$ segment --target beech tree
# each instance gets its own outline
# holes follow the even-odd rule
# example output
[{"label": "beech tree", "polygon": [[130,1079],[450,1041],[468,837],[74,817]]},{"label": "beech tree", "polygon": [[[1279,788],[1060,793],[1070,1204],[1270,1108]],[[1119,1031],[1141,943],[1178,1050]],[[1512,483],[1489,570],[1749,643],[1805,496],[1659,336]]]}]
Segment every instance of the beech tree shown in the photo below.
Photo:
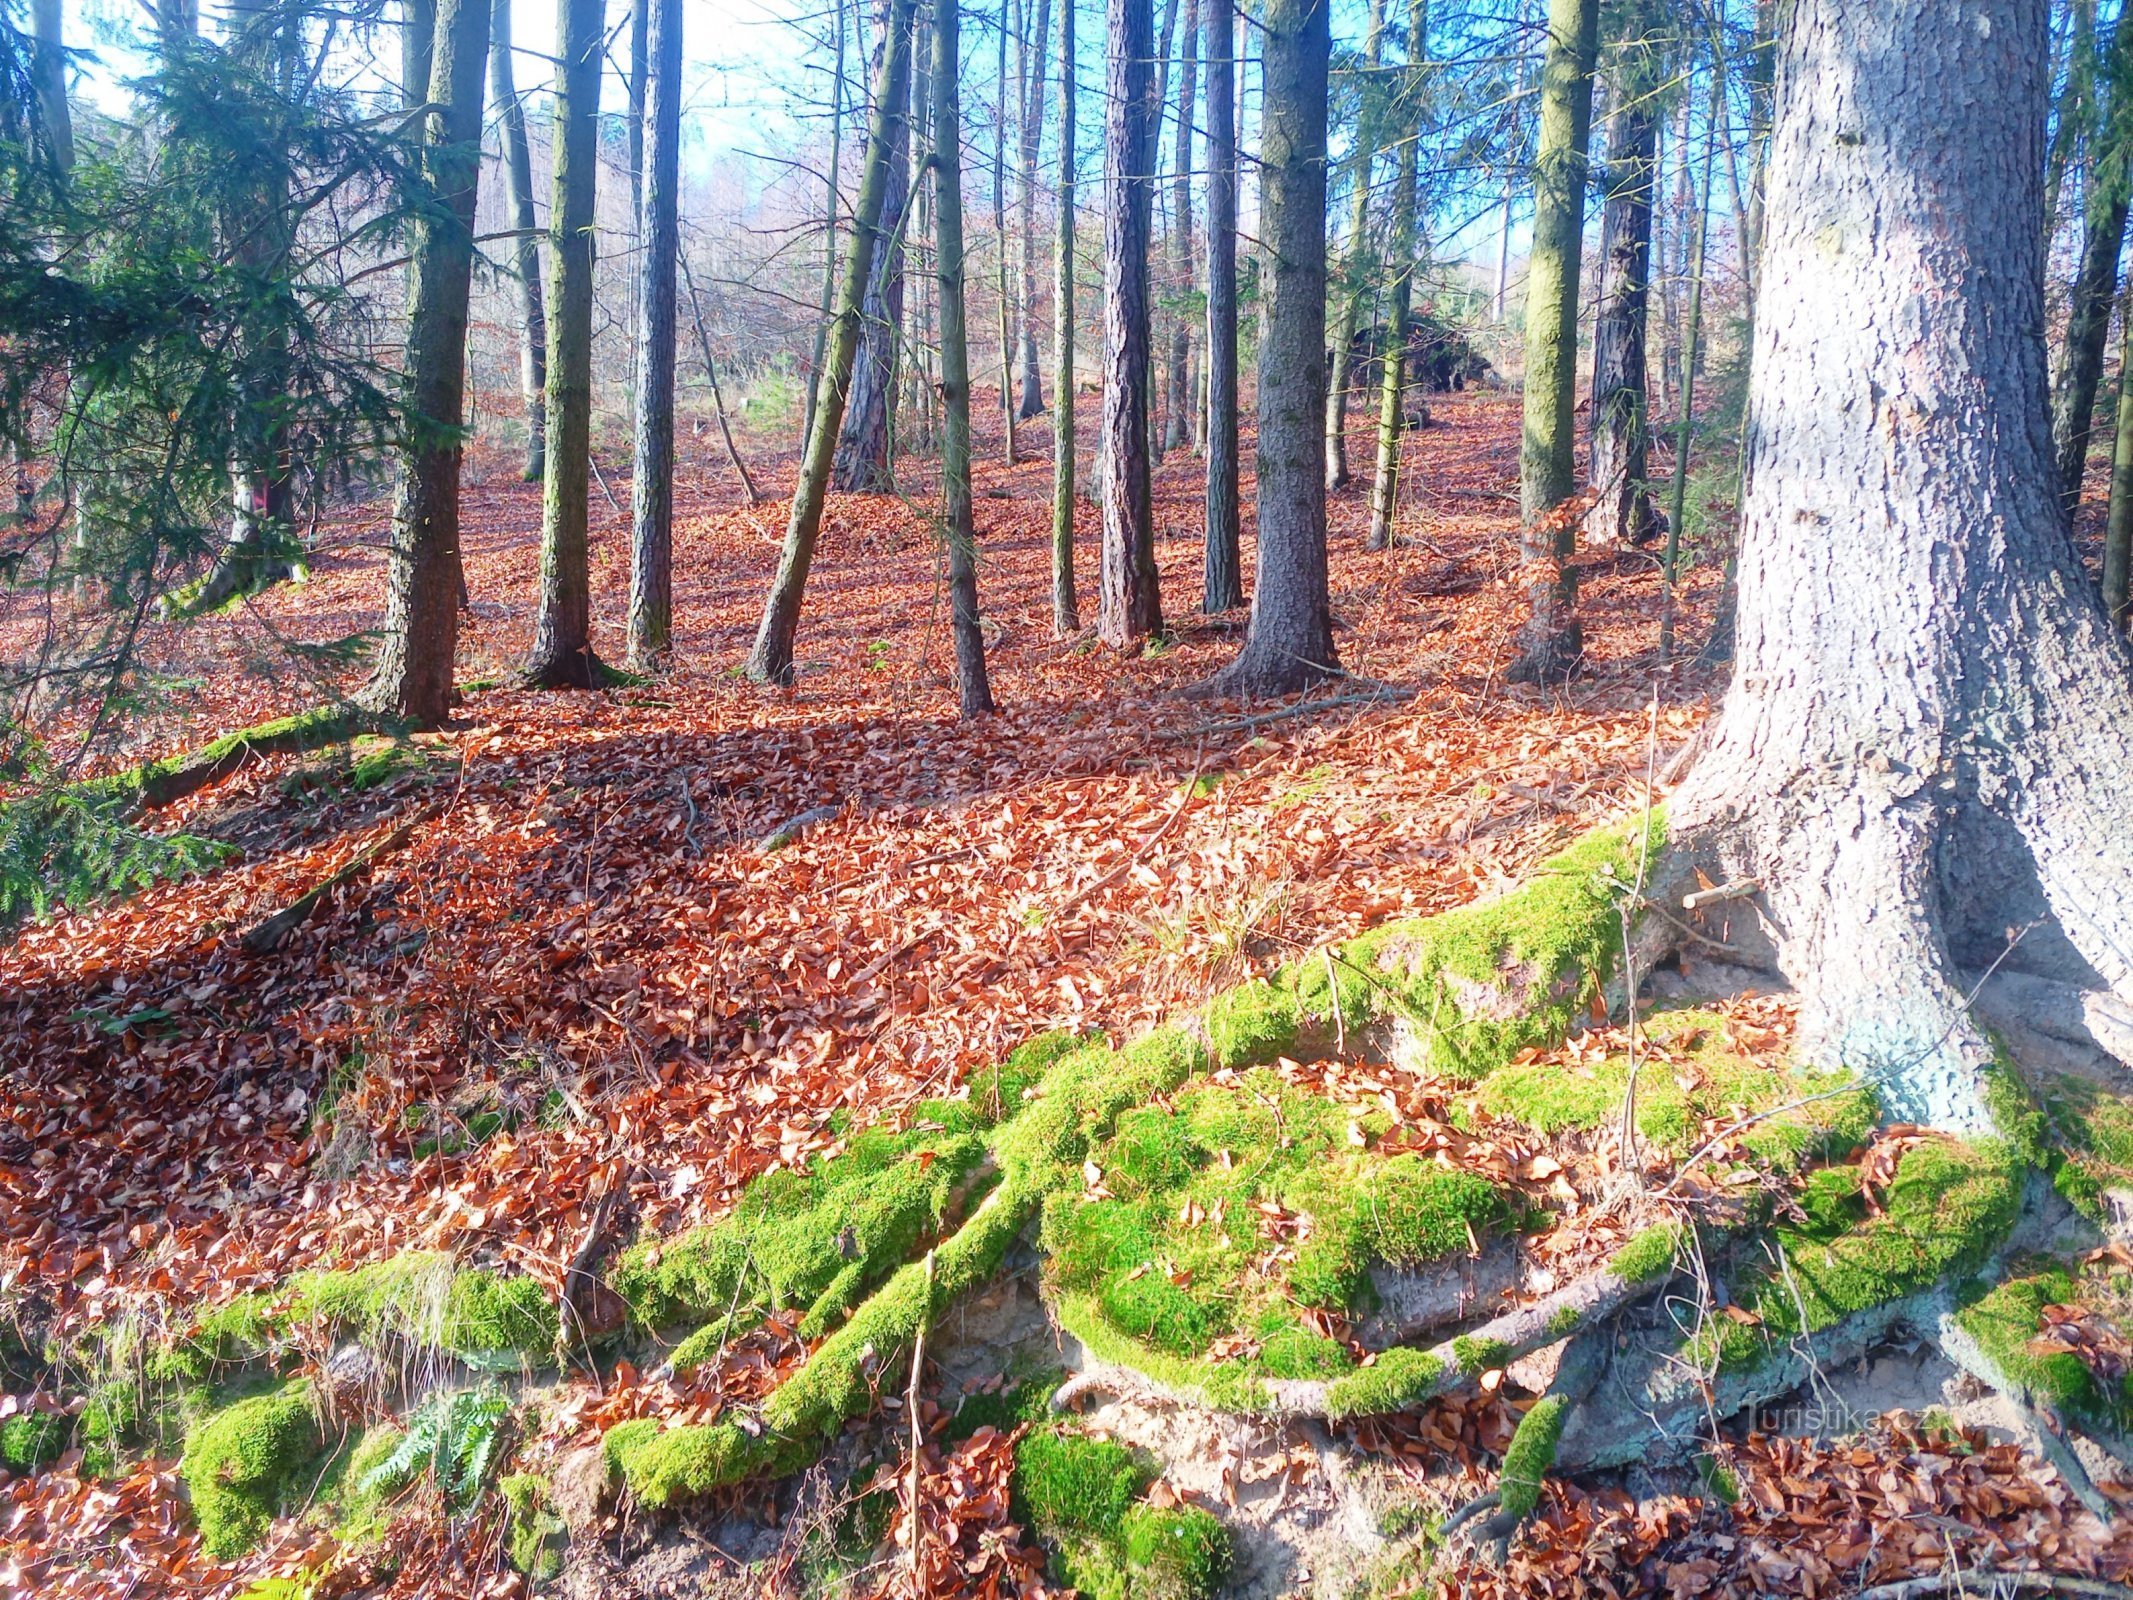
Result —
[{"label": "beech tree", "polygon": [[1205,0],[1209,172],[1207,196],[1207,420],[1203,611],[1214,614],[1242,605],[1239,490],[1236,219],[1238,170],[1235,92],[1237,69],[1232,0]]},{"label": "beech tree", "polygon": [[1330,50],[1329,0],[1269,0],[1264,11],[1263,67],[1265,94],[1261,136],[1261,327],[1259,344],[1256,575],[1247,641],[1238,657],[1210,683],[1214,694],[1247,698],[1289,693],[1340,672],[1332,636],[1327,567],[1322,405],[1325,392],[1327,87]]},{"label": "beech tree", "polygon": [[450,714],[462,579],[459,512],[465,358],[481,148],[484,74],[491,22],[490,0],[440,0],[429,51],[428,110],[421,124],[421,175],[430,192],[414,219],[404,384],[410,421],[393,507],[384,628],[377,669],[363,696],[369,708],[434,728]]},{"label": "beech tree", "polygon": [[490,46],[490,95],[499,119],[508,216],[517,236],[512,242],[519,301],[520,380],[526,430],[525,481],[541,481],[545,468],[545,393],[547,356],[540,245],[537,234],[530,151],[525,114],[515,88],[511,28],[511,0],[493,0]]},{"label": "beech tree", "polygon": [[641,672],[661,665],[671,645],[674,406],[677,324],[678,205],[682,42],[681,0],[650,0],[646,104],[647,139],[641,232],[632,513],[632,577],[628,617],[628,661]]},{"label": "beech tree", "polygon": [[1149,0],[1107,0],[1106,60],[1104,381],[1100,468],[1103,517],[1098,634],[1108,646],[1125,648],[1162,631],[1162,616],[1154,555],[1150,444],[1151,345],[1150,260],[1154,147],[1158,115],[1151,63],[1152,14]]},{"label": "beech tree", "polygon": [[590,688],[600,680],[601,666],[590,643],[590,583],[588,550],[595,189],[600,76],[604,34],[605,0],[559,0],[558,53],[554,91],[548,304],[554,316],[546,405],[547,435],[538,606],[534,644],[524,672],[529,685],[546,688]]},{"label": "beech tree", "polygon": [[1054,314],[1055,375],[1054,382],[1054,461],[1052,541],[1053,622],[1055,633],[1064,638],[1081,628],[1074,564],[1076,438],[1075,367],[1076,301],[1075,291],[1076,121],[1075,0],[1060,0],[1060,122],[1058,162]]},{"label": "beech tree", "polygon": [[[1051,0],[1038,0],[1034,30],[1019,30],[1018,91],[1021,146],[1018,174],[1018,251],[1020,286],[1020,396],[1017,415],[1027,420],[1043,412],[1037,301],[1038,247],[1036,235],[1036,198],[1043,123],[1046,53],[1050,29]],[[1062,0],[1062,12],[1072,2]]]}]

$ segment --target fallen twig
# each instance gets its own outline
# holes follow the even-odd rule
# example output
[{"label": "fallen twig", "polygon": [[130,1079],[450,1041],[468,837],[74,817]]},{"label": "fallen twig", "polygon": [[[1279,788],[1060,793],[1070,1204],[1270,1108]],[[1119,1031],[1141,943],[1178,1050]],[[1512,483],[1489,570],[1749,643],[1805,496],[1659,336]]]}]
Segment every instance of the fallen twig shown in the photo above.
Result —
[{"label": "fallen twig", "polygon": [[307,921],[328,893],[368,871],[377,860],[400,849],[408,842],[421,818],[408,819],[286,907],[257,924],[242,936],[241,944],[246,952],[256,955],[269,953],[278,948],[287,935]]},{"label": "fallen twig", "polygon": [[756,849],[763,854],[773,853],[791,843],[805,830],[819,823],[833,819],[842,812],[842,802],[812,808],[790,819],[762,837],[757,843]]}]

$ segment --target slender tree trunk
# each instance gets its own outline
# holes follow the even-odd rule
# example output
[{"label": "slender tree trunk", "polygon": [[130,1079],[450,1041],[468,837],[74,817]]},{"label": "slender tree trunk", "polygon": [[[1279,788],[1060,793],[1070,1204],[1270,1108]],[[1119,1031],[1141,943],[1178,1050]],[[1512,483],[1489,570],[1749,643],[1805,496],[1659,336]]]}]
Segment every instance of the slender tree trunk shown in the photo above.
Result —
[{"label": "slender tree trunk", "polygon": [[433,42],[427,113],[422,122],[421,172],[436,202],[418,211],[412,230],[405,391],[414,422],[404,453],[395,496],[384,630],[377,668],[362,698],[371,709],[432,728],[450,713],[461,580],[459,509],[465,357],[483,121],[483,77],[491,20],[490,0],[441,0]]},{"label": "slender tree trunk", "polygon": [[933,147],[931,126],[933,39],[927,6],[921,5],[914,23],[910,137],[915,165],[904,229],[907,279],[905,321],[913,331],[902,337],[898,365],[902,392],[895,414],[898,426],[891,440],[891,460],[902,450],[937,449],[939,442],[934,412],[938,399],[933,357],[937,344],[935,305],[938,287],[934,269],[926,264],[935,234],[934,194],[919,167]]},{"label": "slender tree trunk", "polygon": [[2054,131],[2048,153],[2044,205],[2045,244],[2048,270],[2050,246],[2056,236],[2063,183],[2072,157],[2094,128],[2095,0],[2072,0],[2066,73],[2067,85],[2058,105]]},{"label": "slender tree trunk", "polygon": [[410,107],[422,105],[430,81],[434,34],[436,23],[437,0],[402,0],[402,18],[400,38],[402,57],[401,91],[403,104]]},{"label": "slender tree trunk", "polygon": [[[1688,303],[1680,361],[1681,369],[1670,509],[1661,572],[1663,588],[1659,646],[1662,661],[1673,654],[1675,593],[1679,579],[1693,426],[1693,414],[1703,312],[1703,295],[1711,200],[1716,163],[1717,118],[1708,118],[1700,198],[1690,228],[1688,264],[1684,272],[1688,285]],[[1718,627],[1728,627],[1727,613],[1722,611]],[[1720,85],[1714,73],[1712,92],[1715,99]]]},{"label": "slender tree trunk", "polygon": [[1148,372],[1150,367],[1150,256],[1154,142],[1158,111],[1151,68],[1152,17],[1149,0],[1107,0],[1106,60],[1104,382],[1100,471],[1103,506],[1099,635],[1108,646],[1125,649],[1163,630],[1153,542]]},{"label": "slender tree trunk", "polygon": [[1660,362],[1661,404],[1670,408],[1677,404],[1681,388],[1681,318],[1683,293],[1688,271],[1689,237],[1694,225],[1691,217],[1690,98],[1685,85],[1676,113],[1670,145],[1673,164],[1672,222],[1665,232],[1667,249],[1658,256],[1662,288],[1663,322]]},{"label": "slender tree trunk", "polygon": [[813,430],[836,285],[838,254],[838,217],[841,200],[840,173],[845,106],[846,0],[834,0],[835,66],[833,80],[830,157],[826,185],[823,270],[817,324],[803,410],[802,447],[804,453]]},{"label": "slender tree trunk", "polygon": [[1405,368],[1412,279],[1415,268],[1418,152],[1428,33],[1428,0],[1410,0],[1406,66],[1400,85],[1398,111],[1391,128],[1398,142],[1394,160],[1395,168],[1390,256],[1392,276],[1387,342],[1382,362],[1376,463],[1372,489],[1368,549],[1389,550],[1393,542],[1404,409]]},{"label": "slender tree trunk", "polygon": [[747,504],[753,506],[761,500],[762,496],[735,443],[717,374],[712,347],[704,321],[701,305],[685,251],[677,251],[677,261],[689,298],[693,326],[697,336],[707,382],[713,397],[715,414],[729,461],[742,485]]},{"label": "slender tree trunk", "polygon": [[1594,544],[1647,544],[1658,532],[1647,487],[1648,413],[1646,344],[1650,242],[1657,120],[1651,99],[1652,83],[1638,61],[1626,58],[1610,123],[1603,190],[1600,303],[1595,328],[1588,481],[1596,499],[1587,525]]},{"label": "slender tree trunk", "polygon": [[979,616],[972,490],[971,405],[965,287],[961,160],[958,0],[934,0],[935,63],[932,75],[935,191],[936,271],[940,306],[943,505],[960,713],[966,718],[993,712]]},{"label": "slender tree trunk", "polygon": [[1238,194],[1237,68],[1233,5],[1227,0],[1207,0],[1205,7],[1207,87],[1207,130],[1209,147],[1207,277],[1207,418],[1203,612],[1214,614],[1243,604],[1240,547],[1236,217]]},{"label": "slender tree trunk", "polygon": [[1018,458],[1016,402],[1014,398],[1015,322],[1010,293],[1009,252],[1006,205],[1006,182],[1009,140],[1008,114],[1010,7],[1015,0],[1001,0],[998,62],[996,78],[993,181],[994,232],[997,250],[997,302],[999,317],[1000,363],[1000,401],[1003,424],[1003,451],[1005,463],[1012,466]]},{"label": "slender tree trunk", "polygon": [[1258,394],[1257,571],[1248,636],[1241,654],[1209,686],[1218,694],[1249,698],[1292,692],[1340,672],[1332,636],[1327,566],[1322,404],[1325,392],[1327,83],[1330,48],[1329,0],[1267,0],[1264,11],[1263,70],[1266,86],[1261,135],[1262,304]]},{"label": "slender tree trunk", "polygon": [[512,243],[519,292],[521,392],[525,413],[527,446],[523,478],[530,482],[543,478],[545,463],[545,393],[547,355],[540,244],[534,233],[536,219],[529,144],[524,109],[516,94],[512,56],[511,0],[494,0],[491,23],[490,62],[491,97],[499,116],[509,221],[519,235]]},{"label": "slender tree trunk", "polygon": [[2121,11],[2105,63],[2103,108],[2095,136],[2089,182],[2085,198],[2083,253],[2071,291],[2067,332],[2052,409],[2054,437],[2063,506],[2070,517],[2080,499],[2121,254],[2133,187],[2133,5]]},{"label": "slender tree trunk", "polygon": [[[1740,538],[1738,665],[1709,749],[1669,804],[1668,837],[1714,881],[1760,881],[1759,915],[1732,923],[1782,931],[1778,962],[1800,990],[1802,1058],[1842,1066],[1875,1084],[1886,1116],[1979,1134],[1993,1129],[1983,1086],[1995,1049],[1970,1012],[1968,973],[1993,963],[2133,998],[2133,841],[2122,821],[2133,774],[2133,688],[2126,655],[2077,561],[2058,502],[2047,417],[2041,255],[2047,0],[1978,0],[1955,28],[1945,7],[1922,0],[1795,0],[1780,49],[1752,398],[1751,467]],[[1931,285],[1935,315],[1921,315],[1920,285]]]},{"label": "slender tree trunk", "polygon": [[[1165,0],[1154,53],[1155,78],[1153,96],[1156,109],[1152,126],[1151,251],[1158,250],[1158,234],[1167,237],[1168,192],[1163,182],[1166,153],[1162,137],[1169,107],[1170,65],[1181,0]],[[1165,341],[1161,331],[1159,283],[1163,282],[1150,263],[1150,306],[1151,326],[1149,363],[1144,380],[1148,386],[1147,414],[1151,465],[1164,457],[1166,436],[1163,426],[1162,405],[1168,396],[1160,379],[1158,364]]]},{"label": "slender tree trunk", "polygon": [[[867,281],[857,361],[849,377],[849,395],[835,457],[833,484],[842,492],[892,492],[894,485],[891,451],[905,285],[904,217],[910,200],[909,38],[904,43],[907,65],[899,77],[897,98],[889,105],[887,185],[877,229],[873,233],[874,258]],[[882,0],[878,12],[877,91],[889,32],[894,29],[895,0]]]},{"label": "slender tree trunk", "polygon": [[2106,613],[2117,631],[2124,634],[2133,615],[2133,303],[2133,293],[2126,295],[2121,306],[2122,337],[2119,388],[2101,590]]},{"label": "slender tree trunk", "polygon": [[[1182,54],[1174,164],[1171,225],[1173,294],[1180,306],[1188,302],[1194,283],[1193,250],[1193,212],[1191,194],[1193,113],[1196,99],[1200,0],[1183,0]],[[1192,418],[1194,411],[1191,376],[1193,318],[1181,309],[1173,314],[1169,355],[1166,445],[1173,450],[1190,448],[1192,441]],[[1208,0],[1214,5],[1228,0]]]},{"label": "slender tree trunk", "polygon": [[896,132],[909,91],[911,41],[916,0],[889,0],[865,166],[845,262],[844,281],[823,369],[817,418],[802,461],[779,565],[747,665],[748,677],[762,683],[789,685],[793,677],[793,653],[805,585],[819,531],[836,445],[851,390],[866,296],[890,187]]},{"label": "slender tree trunk", "polygon": [[1346,442],[1346,414],[1350,388],[1352,352],[1363,305],[1372,285],[1369,231],[1369,195],[1377,142],[1376,118],[1372,108],[1376,76],[1382,64],[1385,0],[1369,0],[1365,54],[1371,84],[1364,91],[1353,151],[1347,162],[1350,186],[1350,204],[1337,289],[1339,308],[1333,332],[1329,385],[1325,396],[1324,481],[1329,491],[1342,489],[1351,481]]},{"label": "slender tree trunk", "polygon": [[71,174],[75,160],[71,113],[68,100],[63,35],[62,0],[32,0],[31,77],[38,110],[39,147],[54,173]]},{"label": "slender tree trunk", "polygon": [[1076,317],[1075,264],[1077,161],[1076,115],[1075,0],[1060,0],[1060,127],[1058,161],[1054,328],[1055,359],[1054,400],[1054,471],[1052,536],[1053,618],[1055,633],[1064,638],[1080,630],[1074,563],[1076,436],[1075,358]]},{"label": "slender tree trunk", "polygon": [[1039,0],[1034,36],[1024,40],[1020,59],[1021,153],[1019,200],[1019,251],[1021,287],[1021,370],[1019,415],[1026,419],[1039,415],[1044,410],[1039,352],[1036,214],[1036,197],[1041,146],[1045,68],[1050,28],[1051,0]]},{"label": "slender tree trunk", "polygon": [[675,349],[677,330],[678,199],[682,38],[681,0],[649,0],[649,72],[646,87],[647,145],[643,187],[632,507],[632,578],[628,619],[629,662],[639,672],[659,669],[671,648]]},{"label": "slender tree trunk", "polygon": [[1528,585],[1529,617],[1518,638],[1519,653],[1508,672],[1511,681],[1555,681],[1575,671],[1582,654],[1582,632],[1576,618],[1575,521],[1552,513],[1575,493],[1574,424],[1578,303],[1593,68],[1596,50],[1597,0],[1549,0],[1547,51],[1541,88],[1540,135],[1534,165],[1534,223],[1525,312],[1526,361],[1521,458],[1522,559],[1554,569]]},{"label": "slender tree trunk", "polygon": [[534,644],[524,674],[530,687],[588,689],[600,681],[602,669],[591,647],[588,543],[593,289],[598,110],[605,13],[604,0],[560,0],[552,161],[548,304],[553,316],[546,408],[547,429],[539,599]]}]

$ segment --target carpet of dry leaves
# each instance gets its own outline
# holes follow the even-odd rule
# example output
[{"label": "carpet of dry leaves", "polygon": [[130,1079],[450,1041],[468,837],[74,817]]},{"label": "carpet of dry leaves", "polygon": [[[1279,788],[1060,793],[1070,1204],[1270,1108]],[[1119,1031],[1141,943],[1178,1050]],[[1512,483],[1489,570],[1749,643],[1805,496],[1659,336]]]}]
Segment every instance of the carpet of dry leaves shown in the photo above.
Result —
[{"label": "carpet of dry leaves", "polygon": [[[1016,466],[980,460],[977,513],[996,718],[956,721],[939,549],[920,507],[886,497],[833,499],[802,625],[798,687],[769,694],[737,678],[783,527],[783,501],[744,507],[709,439],[685,446],[676,534],[676,664],[652,683],[591,694],[526,694],[508,683],[532,633],[539,498],[495,451],[470,463],[463,679],[495,679],[388,784],[361,794],[307,779],[318,758],[263,759],[173,809],[170,822],[243,842],[244,859],[202,878],[29,928],[0,950],[0,1296],[71,1328],[228,1296],[305,1266],[438,1247],[560,1280],[594,1237],[668,1231],[718,1214],[750,1177],[834,1146],[837,1113],[878,1120],[1049,1027],[1132,1031],[1253,969],[1388,917],[1442,909],[1503,886],[1594,819],[1640,802],[1646,775],[1696,729],[1715,685],[1708,670],[1657,659],[1658,580],[1648,555],[1601,553],[1584,574],[1590,674],[1547,693],[1502,684],[1517,607],[1515,399],[1451,396],[1410,444],[1397,550],[1365,553],[1363,490],[1334,499],[1332,578],[1341,659],[1355,678],[1306,716],[1183,698],[1242,642],[1242,615],[1199,616],[1198,464],[1174,456],[1157,471],[1159,554],[1172,640],[1128,659],[1050,629],[1048,446]],[[1810,1462],[1783,1440],[1741,1446],[1742,1503],[1637,1506],[1561,1488],[1507,1573],[1474,1580],[1473,1594],[1814,1593],[1961,1552],[2115,1573],[2121,1550],[2004,1451],[1967,1452],[1903,1435]],[[373,504],[337,523],[310,581],[146,646],[180,689],[107,763],[159,753],[328,698],[355,680],[292,662],[283,640],[322,643],[376,624],[383,513]],[[243,1575],[207,1564],[184,1524],[170,1463],[148,1463],[117,1484],[80,1483],[61,1468],[0,1486],[0,1595],[234,1593]],[[923,1447],[924,1593],[1038,1593],[1043,1565],[1007,1519],[1005,1437]],[[644,1411],[715,1414],[805,1355],[773,1324],[689,1387],[623,1373],[566,1388],[548,1414],[554,1439]],[[240,935],[412,819],[418,827],[271,955],[247,954]],[[409,1514],[439,1592],[508,1594],[515,1580],[479,1527],[444,1540]],[[615,652],[627,580],[626,519],[594,493],[595,648]],[[1705,569],[1687,587],[1683,634],[1692,647],[1708,625],[1717,579]],[[1502,1447],[1502,1416],[1446,1434],[1470,1465]],[[326,1560],[294,1532],[246,1573]],[[0,613],[6,647],[26,649],[43,619]],[[500,1112],[512,1127],[459,1149],[453,1130]],[[1096,513],[1082,508],[1083,593],[1094,584]],[[756,445],[758,478],[789,485],[793,463]],[[1369,1434],[1394,1455],[1423,1435],[1386,1423]],[[792,819],[833,809],[777,850],[761,844]]]}]

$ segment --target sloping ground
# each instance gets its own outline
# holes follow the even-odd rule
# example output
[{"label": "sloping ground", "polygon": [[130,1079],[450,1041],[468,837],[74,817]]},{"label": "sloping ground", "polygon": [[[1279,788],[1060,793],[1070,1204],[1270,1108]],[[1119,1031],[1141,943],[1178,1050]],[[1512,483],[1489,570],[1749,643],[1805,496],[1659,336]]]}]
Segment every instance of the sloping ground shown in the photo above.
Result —
[{"label": "sloping ground", "polygon": [[[1040,1420],[1059,1350],[1016,1281],[943,1325],[906,1408],[903,1370],[871,1372],[886,1418],[840,1439],[819,1482],[717,1490],[671,1525],[598,1499],[608,1432],[738,1423],[806,1362],[822,1333],[786,1295],[688,1307],[694,1359],[619,1322],[620,1247],[656,1263],[685,1229],[727,1216],[748,1180],[851,1157],[880,1126],[930,1185],[892,1260],[967,1214],[957,1130],[914,1110],[1052,1029],[1129,1040],[1247,979],[1374,928],[1501,891],[1601,818],[1639,815],[1643,780],[1696,726],[1710,681],[1677,665],[1655,676],[1656,583],[1647,558],[1602,559],[1584,584],[1595,674],[1547,697],[1499,684],[1514,621],[1515,403],[1483,398],[1440,403],[1396,552],[1361,552],[1362,496],[1337,501],[1333,587],[1352,684],[1301,716],[1176,699],[1235,649],[1238,621],[1187,615],[1201,558],[1189,536],[1159,545],[1177,641],[1130,662],[1049,634],[1047,462],[981,469],[979,515],[998,719],[956,725],[934,545],[912,511],[887,500],[837,501],[790,695],[765,695],[729,676],[753,627],[783,508],[730,509],[714,464],[678,529],[678,670],[654,684],[579,697],[476,690],[454,729],[401,747],[266,758],[171,810],[172,825],[241,842],[242,862],[25,932],[0,952],[0,1286],[32,1349],[5,1350],[15,1466],[67,1452],[0,1485],[0,1586],[35,1594],[244,1591],[263,1574],[330,1573],[315,1592],[508,1593],[571,1538],[569,1584],[617,1595],[718,1578],[723,1549],[802,1589],[856,1566],[860,1592],[905,1585],[913,1421],[926,1593],[1027,1589],[1053,1559],[1094,1592],[1198,1593],[1217,1561],[1193,1506],[1222,1512],[1245,1593],[1302,1588],[1327,1550],[1388,1592],[1429,1582],[1406,1537],[1486,1482],[1549,1374],[1483,1360],[1479,1388],[1408,1415],[1191,1433],[1162,1397],[1102,1395],[1081,1425]],[[1189,1088],[1124,1122],[1045,1217],[1057,1289],[1099,1307],[1074,1330],[1287,1382],[1380,1372],[1400,1270],[1471,1311],[1563,1284],[1632,1243],[1613,1131],[1633,1042],[1606,1030],[1515,1057],[1477,1089],[1340,1041]],[[1708,1492],[1627,1512],[1599,1488],[1550,1486],[1501,1592],[1792,1592],[1764,1545],[1824,1585],[1937,1570],[1923,1542],[1850,1551],[1801,1510],[1790,1443],[1738,1449],[1739,1503]],[[1691,1013],[1636,1040],[1646,1183],[1693,1206],[1732,1204],[1718,1174],[1770,1163],[1740,1121],[1814,1088],[1784,1076],[1789,1014],[1768,1000]],[[317,702],[319,686],[223,671],[274,632],[319,643],[370,624],[377,578],[356,526],[313,583],[154,646],[170,674],[205,676],[136,758]],[[1995,1560],[2118,1574],[2119,1541],[2016,1456],[1901,1433],[1861,1448],[1910,1516],[1999,1515]],[[536,494],[493,478],[474,499],[472,670],[504,672],[530,637]],[[1336,1168],[1372,1208],[1428,1169],[1468,1183],[1450,1212],[1433,1177],[1413,1229],[1352,1231],[1353,1252],[1310,1251]],[[1853,1227],[1893,1193],[1912,1148],[1891,1145],[1801,1196]],[[247,950],[245,931],[383,842],[396,841],[274,951]],[[1196,526],[1197,481],[1181,462],[1159,474],[1159,526]],[[595,616],[618,616],[624,572],[619,522],[606,520]],[[1290,1165],[1253,1188],[1230,1162],[1267,1124]],[[163,1409],[112,1420],[123,1365]],[[183,1444],[194,1511],[221,1497],[204,1551],[172,1465]],[[599,1346],[600,1373],[544,1371],[562,1329],[573,1357]],[[496,1481],[503,1487],[443,1519],[454,1486]],[[832,1233],[842,1264],[871,1258],[871,1235]],[[1685,637],[1702,637],[1709,575],[1692,588]],[[1214,1291],[1242,1270],[1259,1285],[1242,1301]]]}]

